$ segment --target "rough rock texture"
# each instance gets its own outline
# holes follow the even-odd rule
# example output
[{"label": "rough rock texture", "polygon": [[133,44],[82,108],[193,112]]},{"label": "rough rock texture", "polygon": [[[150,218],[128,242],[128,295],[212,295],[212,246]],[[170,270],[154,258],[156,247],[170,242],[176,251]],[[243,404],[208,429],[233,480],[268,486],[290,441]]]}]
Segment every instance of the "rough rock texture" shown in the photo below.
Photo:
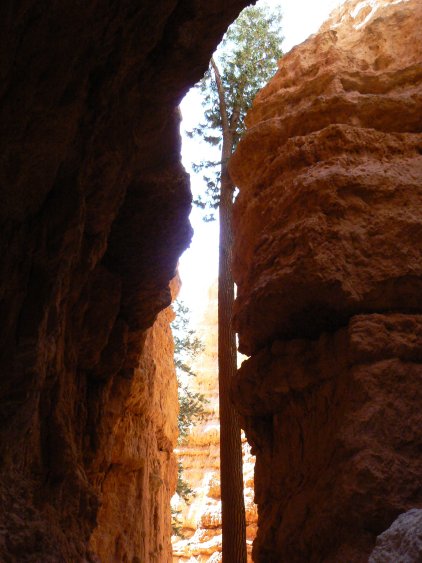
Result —
[{"label": "rough rock texture", "polygon": [[[197,329],[197,333],[205,347],[202,353],[197,357],[192,366],[196,377],[189,381],[190,389],[203,393],[208,402],[205,406],[205,417],[193,427],[185,443],[177,448],[177,456],[183,464],[183,477],[194,491],[194,495],[188,505],[175,496],[175,507],[181,511],[182,532],[184,539],[173,536],[173,563],[187,562],[192,563],[216,563],[222,560],[221,509],[219,441],[218,368],[217,282],[209,289],[209,297],[203,317]],[[256,536],[257,514],[253,486],[254,458],[251,454],[249,445],[244,438],[243,445],[243,454],[244,492],[246,515],[248,551],[248,561],[251,561],[252,541]]]},{"label": "rough rock texture", "polygon": [[376,546],[367,563],[412,563],[422,561],[422,509],[413,509],[400,515],[387,530],[378,537],[376,542]]},{"label": "rough rock texture", "polygon": [[[138,367],[146,333],[158,313],[170,303],[169,281],[174,275],[177,258],[190,239],[188,219],[190,200],[187,177],[179,162],[178,101],[190,85],[200,78],[212,51],[228,24],[247,2],[243,0],[192,0],[61,2],[28,0],[0,3],[0,94],[1,98],[0,179],[2,202],[0,209],[0,366],[1,372],[0,395],[0,560],[5,561],[80,561],[92,558],[87,545],[97,522],[98,506],[103,503],[100,527],[122,529],[129,514],[121,513],[118,522],[105,522],[107,501],[102,492],[105,474],[115,470],[117,450],[113,445],[117,424],[127,418],[124,406],[137,400],[131,393],[152,375]],[[141,449],[155,440],[152,427],[146,428]],[[134,461],[122,445],[122,470]],[[147,535],[156,533],[149,527],[142,532]],[[120,436],[125,445],[133,438]]]},{"label": "rough rock texture", "polygon": [[237,315],[241,351],[250,354],[277,335],[289,337],[302,336],[305,331],[313,336],[342,324],[356,311],[420,310],[422,289],[421,232],[421,186],[422,70],[422,41],[419,27],[422,5],[414,1],[392,5],[358,32],[347,25],[316,35],[283,57],[278,73],[257,98],[248,118],[249,129],[232,162],[232,173],[241,190],[236,209],[235,275],[238,286]]},{"label": "rough rock texture", "polygon": [[241,192],[235,205],[235,277],[238,288],[236,319],[241,351],[251,356],[240,369],[233,388],[233,398],[244,419],[247,435],[257,456],[255,489],[260,521],[253,554],[257,562],[366,562],[376,538],[402,512],[422,505],[421,484],[422,467],[421,452],[422,300],[422,5],[419,1],[385,2],[375,11],[375,2],[348,2],[320,32],[282,58],[277,74],[257,98],[248,118],[248,130],[231,162],[231,173]]},{"label": "rough rock texture", "polygon": [[396,516],[410,506],[422,503],[421,482],[422,412],[420,408],[422,397],[422,315],[373,315],[353,316],[347,327],[330,334],[326,333],[316,340],[274,341],[271,347],[263,349],[241,366],[234,391],[238,407],[245,419],[246,432],[256,454],[255,497],[259,512],[257,541],[254,546],[255,560],[265,562],[289,561],[366,562],[376,537]]},{"label": "rough rock texture", "polygon": [[90,546],[101,562],[134,561],[162,563],[172,561],[170,500],[174,492],[177,475],[177,465],[173,451],[177,441],[177,384],[175,375],[173,338],[169,323],[175,318],[172,309],[168,308],[159,314],[152,328],[147,331],[144,346],[123,411],[111,429],[110,444],[110,466],[91,468],[91,477],[101,484],[102,502],[97,519],[97,526],[91,538]]}]

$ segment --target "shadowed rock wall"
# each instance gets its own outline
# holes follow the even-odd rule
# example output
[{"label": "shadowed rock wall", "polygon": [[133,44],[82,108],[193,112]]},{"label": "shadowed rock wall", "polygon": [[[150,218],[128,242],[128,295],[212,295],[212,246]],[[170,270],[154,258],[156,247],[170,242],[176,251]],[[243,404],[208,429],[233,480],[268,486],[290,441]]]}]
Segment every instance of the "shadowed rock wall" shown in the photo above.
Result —
[{"label": "shadowed rock wall", "polygon": [[[0,501],[0,558],[4,561],[80,561],[92,558],[86,545],[96,525],[99,505],[107,503],[109,474],[127,463],[126,457],[117,462],[115,440],[132,441],[115,427],[121,423],[124,409],[139,384],[152,378],[151,366],[139,362],[147,332],[157,314],[170,303],[169,280],[174,276],[177,258],[189,242],[191,231],[187,218],[191,200],[187,176],[179,162],[178,102],[189,86],[199,79],[217,42],[246,1],[242,0],[201,2],[184,0],[75,2],[50,0],[45,2],[7,0],[0,5],[1,188],[0,225],[0,372]],[[133,514],[122,510],[118,527],[104,521],[104,510],[98,524],[116,535]],[[145,427],[145,433],[139,432],[140,448],[153,444],[152,459],[162,447]],[[146,544],[154,545],[154,529],[145,522]],[[158,519],[167,508],[160,505]],[[139,476],[138,491],[144,486]]]},{"label": "shadowed rock wall", "polygon": [[233,396],[256,456],[255,491],[259,511],[258,532],[253,551],[256,562],[268,563],[366,562],[377,537],[402,512],[422,505],[421,484],[422,276],[422,9],[420,1],[387,2],[348,2],[319,32],[284,57],[274,78],[257,98],[248,116],[248,130],[231,162],[231,173],[241,192],[235,205],[235,278],[238,288],[236,319],[241,351],[251,356],[240,369],[233,387]]}]

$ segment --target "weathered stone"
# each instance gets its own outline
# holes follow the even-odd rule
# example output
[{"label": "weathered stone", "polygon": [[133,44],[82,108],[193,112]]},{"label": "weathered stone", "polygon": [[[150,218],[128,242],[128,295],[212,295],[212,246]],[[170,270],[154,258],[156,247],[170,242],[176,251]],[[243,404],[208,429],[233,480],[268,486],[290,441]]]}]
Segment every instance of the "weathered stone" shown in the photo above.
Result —
[{"label": "weathered stone", "polygon": [[[146,335],[160,311],[170,304],[169,281],[173,278],[180,253],[188,245],[191,234],[188,218],[191,198],[187,175],[180,163],[179,113],[177,105],[188,88],[201,76],[219,39],[247,0],[213,0],[209,2],[174,0],[145,1],[45,2],[1,2],[0,13],[2,47],[0,56],[1,108],[0,171],[2,203],[0,207],[0,367],[1,371],[0,490],[0,559],[7,561],[82,561],[94,558],[88,546],[92,532],[103,539],[106,531],[127,529],[125,552],[133,553],[138,541],[130,509],[134,496],[142,496],[143,479],[133,483],[127,512],[120,513],[118,524],[108,519],[116,516],[107,507],[115,504],[110,489],[126,491],[121,478],[137,457],[121,450],[124,460],[116,460],[116,447],[109,447],[115,436],[126,445],[136,439],[116,428],[125,419],[124,410],[137,386],[151,378],[153,365],[138,367]],[[145,546],[154,546],[162,530],[142,521]],[[139,432],[140,448],[159,441],[152,424]],[[110,499],[100,488],[107,473],[106,486]],[[159,521],[167,507],[156,506]],[[147,416],[148,400],[140,417]],[[98,516],[99,500],[104,504]],[[106,545],[117,541],[113,535]]]},{"label": "weathered stone", "polygon": [[374,315],[354,316],[347,327],[332,334],[324,334],[317,340],[276,341],[270,349],[263,350],[243,363],[236,378],[233,393],[236,405],[244,419],[247,436],[256,455],[255,496],[259,511],[258,533],[254,548],[255,560],[261,562],[292,561],[365,561],[378,534],[401,512],[422,501],[420,482],[422,471],[421,446],[422,413],[420,406],[422,399],[422,315]]},{"label": "weathered stone", "polygon": [[422,291],[422,5],[416,0],[368,2],[351,1],[338,10],[322,30],[282,58],[277,74],[258,96],[248,116],[248,129],[231,162],[231,172],[240,192],[235,204],[234,272],[238,290],[236,320],[241,350],[252,356],[243,363],[233,384],[233,399],[242,416],[248,439],[256,455],[255,492],[259,516],[253,560],[263,563],[343,562],[366,563],[377,537],[402,512],[421,504],[421,462]]},{"label": "weathered stone", "polygon": [[130,391],[122,412],[107,437],[101,436],[100,441],[109,445],[110,451],[110,466],[95,468],[91,476],[101,487],[101,506],[98,513],[96,527],[90,541],[91,550],[103,561],[132,561],[136,556],[141,561],[158,562],[171,561],[171,542],[170,499],[174,491],[177,473],[177,467],[173,450],[176,445],[178,431],[177,424],[177,386],[174,369],[173,352],[173,339],[169,323],[173,318],[173,310],[167,309],[160,313],[152,328],[147,331],[145,343],[138,367],[130,383]]},{"label": "weathered stone", "polygon": [[416,563],[422,560],[422,509],[411,509],[405,513],[401,514],[385,532],[378,536],[375,549],[371,554],[368,563]]},{"label": "weathered stone", "polygon": [[[236,232],[234,269],[238,292],[236,316],[241,351],[250,354],[278,337],[316,336],[323,330],[332,330],[345,323],[351,315],[363,311],[403,310],[420,311],[422,287],[422,137],[420,133],[422,126],[422,49],[419,28],[422,8],[419,2],[406,2],[387,8],[382,17],[372,20],[356,33],[340,27],[314,36],[281,59],[280,70],[258,96],[248,117],[248,130],[231,162],[231,173],[240,191],[235,207]],[[377,60],[383,56],[389,62],[380,68]]]}]

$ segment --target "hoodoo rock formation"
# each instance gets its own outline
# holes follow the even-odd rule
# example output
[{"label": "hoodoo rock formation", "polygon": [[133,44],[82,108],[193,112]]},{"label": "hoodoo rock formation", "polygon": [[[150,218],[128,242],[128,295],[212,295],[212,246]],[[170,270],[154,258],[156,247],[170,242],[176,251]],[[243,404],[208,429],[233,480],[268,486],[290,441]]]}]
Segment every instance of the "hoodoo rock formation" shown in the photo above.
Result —
[{"label": "hoodoo rock formation", "polygon": [[[192,367],[196,377],[189,382],[192,391],[203,393],[207,401],[204,405],[204,416],[192,428],[185,442],[177,448],[177,456],[183,466],[183,477],[194,492],[189,504],[180,501],[178,508],[181,510],[182,538],[173,537],[173,563],[217,563],[222,561],[221,498],[220,483],[220,471],[218,381],[218,335],[217,282],[210,288],[207,305],[202,319],[198,326],[197,332],[204,346],[204,350],[195,360]],[[254,461],[249,444],[243,440],[243,451],[244,496],[247,528],[246,532],[248,552],[248,561],[251,561],[252,542],[256,534],[257,512],[254,502],[253,477]]]},{"label": "hoodoo rock formation", "polygon": [[[201,77],[216,43],[247,0],[166,0],[74,2],[42,2],[27,0],[20,2],[0,2],[1,185],[0,228],[0,373],[0,560],[7,562],[112,561],[166,561],[170,556],[163,537],[168,509],[165,500],[172,476],[170,455],[173,418],[178,406],[166,404],[174,397],[173,387],[160,372],[152,349],[159,330],[165,331],[165,317],[148,333],[159,311],[170,303],[169,281],[174,277],[177,258],[190,240],[188,217],[191,198],[186,174],[180,164],[178,103],[190,85]],[[139,499],[140,515],[134,512],[135,499]],[[165,407],[171,419],[160,419]],[[134,518],[139,518],[139,529],[134,533]]]},{"label": "hoodoo rock formation", "polygon": [[402,512],[422,506],[422,143],[422,3],[418,0],[348,3],[316,34],[282,58],[277,74],[257,98],[248,117],[248,130],[231,162],[231,172],[240,192],[235,207],[235,278],[238,288],[236,319],[241,351],[251,356],[239,370],[232,393],[256,457],[255,490],[259,516],[253,559],[260,563],[366,562],[377,538]]}]

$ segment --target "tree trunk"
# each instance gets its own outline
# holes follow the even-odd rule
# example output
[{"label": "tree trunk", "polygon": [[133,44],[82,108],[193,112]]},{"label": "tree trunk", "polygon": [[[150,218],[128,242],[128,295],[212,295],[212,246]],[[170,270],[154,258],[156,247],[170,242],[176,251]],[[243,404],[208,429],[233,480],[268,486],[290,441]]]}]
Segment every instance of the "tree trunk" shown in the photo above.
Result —
[{"label": "tree trunk", "polygon": [[220,228],[218,298],[218,339],[220,446],[220,471],[222,514],[222,545],[223,563],[247,563],[246,544],[246,530],[243,488],[243,465],[240,427],[237,415],[230,400],[230,385],[237,368],[237,354],[235,333],[232,326],[234,295],[234,285],[232,273],[232,247],[233,243],[232,222],[232,212],[234,187],[228,172],[228,162],[233,150],[236,115],[229,120],[224,90],[218,67],[212,57],[211,62],[217,86],[222,128],[221,180],[219,210]]},{"label": "tree trunk", "polygon": [[235,333],[232,327],[232,321],[234,297],[234,286],[231,263],[232,247],[232,206],[234,187],[227,171],[227,160],[229,155],[223,155],[219,212],[220,224],[218,303],[218,345],[219,379],[220,441],[220,462],[222,513],[222,550],[224,563],[247,563],[246,547],[245,514],[243,491],[243,469],[240,427],[236,413],[230,399],[230,385],[237,368],[237,359]]}]

